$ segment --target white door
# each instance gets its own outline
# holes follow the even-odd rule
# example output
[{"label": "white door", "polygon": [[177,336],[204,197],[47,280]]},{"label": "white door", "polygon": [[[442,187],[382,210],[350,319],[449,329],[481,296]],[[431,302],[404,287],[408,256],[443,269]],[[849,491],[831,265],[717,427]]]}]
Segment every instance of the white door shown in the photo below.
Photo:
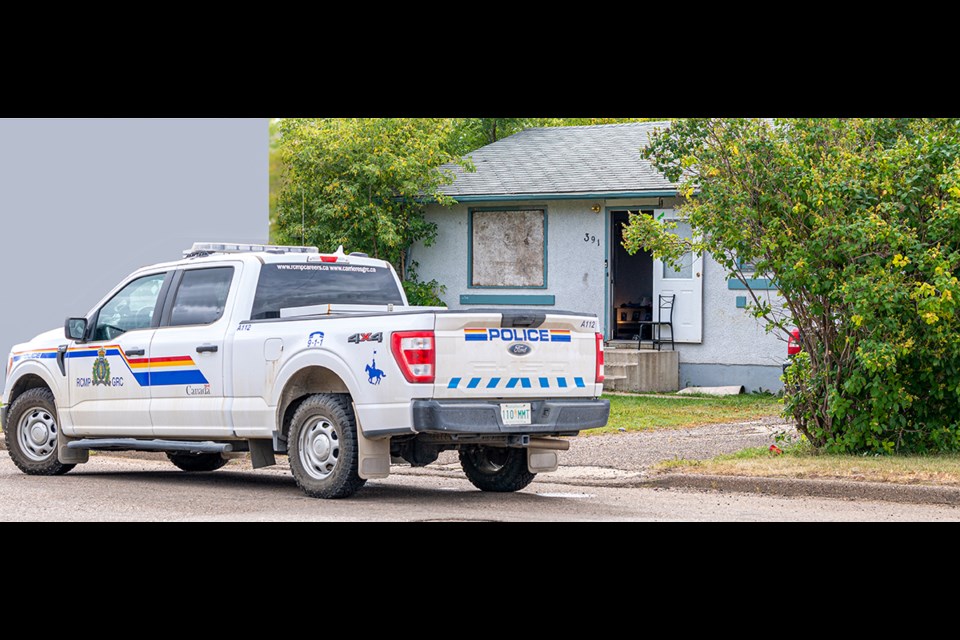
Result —
[{"label": "white door", "polygon": [[73,345],[66,355],[66,367],[70,388],[71,416],[78,436],[111,435],[150,435],[152,431],[149,407],[150,399],[148,350],[159,321],[159,311],[165,280],[170,274],[162,272],[140,277],[128,283],[96,312],[90,320],[93,325],[91,340]]},{"label": "white door", "polygon": [[232,435],[232,428],[226,407],[224,382],[225,338],[229,319],[228,306],[236,296],[231,296],[231,284],[240,265],[217,265],[184,270],[174,278],[161,320],[150,346],[150,368],[151,415],[154,435],[160,437],[208,437]]},{"label": "white door", "polygon": [[[702,343],[703,287],[703,255],[696,256],[689,252],[684,255],[679,269],[674,269],[657,259],[653,260],[653,320],[658,319],[660,295],[675,295],[672,322],[675,342]],[[678,221],[674,234],[684,238],[691,238],[691,229],[688,223]],[[664,310],[661,320],[669,320],[669,312]],[[669,334],[669,329],[663,328],[662,334],[665,339]]]}]

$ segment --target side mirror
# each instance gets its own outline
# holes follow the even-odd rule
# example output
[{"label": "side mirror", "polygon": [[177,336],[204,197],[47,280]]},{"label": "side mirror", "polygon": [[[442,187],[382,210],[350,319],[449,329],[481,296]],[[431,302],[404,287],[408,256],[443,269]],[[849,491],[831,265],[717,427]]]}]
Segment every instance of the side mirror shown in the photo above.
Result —
[{"label": "side mirror", "polygon": [[85,338],[87,330],[87,319],[83,317],[76,317],[74,318],[68,318],[65,323],[65,338],[78,341],[83,341]]}]

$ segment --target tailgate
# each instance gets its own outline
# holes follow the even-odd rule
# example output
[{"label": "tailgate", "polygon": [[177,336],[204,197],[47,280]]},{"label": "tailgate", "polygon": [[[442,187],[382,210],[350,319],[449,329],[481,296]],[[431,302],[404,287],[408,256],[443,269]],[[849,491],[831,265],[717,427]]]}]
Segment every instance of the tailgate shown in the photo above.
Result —
[{"label": "tailgate", "polygon": [[597,316],[559,312],[482,310],[466,312],[437,313],[435,327],[436,349],[436,373],[434,398],[442,399],[593,397],[599,395],[600,385],[595,385]]}]

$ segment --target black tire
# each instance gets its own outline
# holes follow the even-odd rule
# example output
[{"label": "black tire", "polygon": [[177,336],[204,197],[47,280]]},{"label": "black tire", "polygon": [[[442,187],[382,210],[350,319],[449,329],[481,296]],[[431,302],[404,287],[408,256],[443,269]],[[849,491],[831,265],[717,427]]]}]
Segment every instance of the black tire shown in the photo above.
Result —
[{"label": "black tire", "polygon": [[459,450],[460,464],[469,481],[480,490],[491,492],[514,492],[522,489],[529,485],[536,475],[528,470],[526,449],[476,446]]},{"label": "black tire", "polygon": [[[301,403],[293,415],[287,437],[287,444],[290,468],[297,484],[306,495],[316,498],[337,499],[351,496],[367,482],[358,475],[359,454],[355,419],[348,394],[317,394],[308,397]],[[304,444],[311,447],[304,450]]]},{"label": "black tire", "polygon": [[[77,465],[60,463],[57,456],[57,446],[60,434],[58,417],[53,393],[47,387],[36,387],[28,390],[16,398],[10,407],[5,428],[6,446],[11,459],[22,472],[29,475],[41,475],[48,476],[65,474]],[[38,438],[41,434],[39,430],[48,429],[47,438],[41,443],[31,438],[31,433],[26,433],[25,429],[32,429],[31,423],[37,428]],[[28,444],[27,448],[21,442],[21,436]]]},{"label": "black tire", "polygon": [[189,472],[208,472],[216,470],[227,464],[228,460],[224,458],[218,453],[168,452],[166,455],[171,462],[181,470]]}]

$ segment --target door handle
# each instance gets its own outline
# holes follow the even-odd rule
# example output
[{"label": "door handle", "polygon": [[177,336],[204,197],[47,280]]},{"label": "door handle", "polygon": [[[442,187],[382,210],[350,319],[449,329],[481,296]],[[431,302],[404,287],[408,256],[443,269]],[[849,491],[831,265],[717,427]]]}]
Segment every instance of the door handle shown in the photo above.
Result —
[{"label": "door handle", "polygon": [[219,350],[217,345],[201,345],[196,348],[196,353],[215,353]]},{"label": "door handle", "polygon": [[124,355],[128,357],[135,356],[145,356],[145,350],[141,348],[137,349],[124,350]]}]

